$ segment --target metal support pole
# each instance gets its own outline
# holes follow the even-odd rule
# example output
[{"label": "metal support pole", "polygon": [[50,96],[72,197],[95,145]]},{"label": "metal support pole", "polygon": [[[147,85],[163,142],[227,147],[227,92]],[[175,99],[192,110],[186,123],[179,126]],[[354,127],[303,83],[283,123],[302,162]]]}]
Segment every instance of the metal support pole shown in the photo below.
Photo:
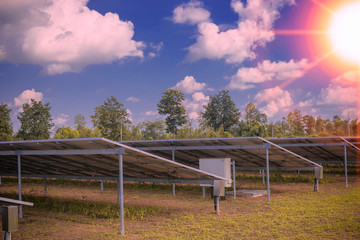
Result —
[{"label": "metal support pole", "polygon": [[233,159],[232,163],[233,171],[233,198],[235,201],[236,197],[236,175],[235,166],[235,162]]},{"label": "metal support pole", "polygon": [[[172,161],[175,161],[175,151],[176,150],[172,149]],[[171,184],[173,185],[172,195],[175,196],[175,183]]]},{"label": "metal support pole", "polygon": [[103,192],[103,180],[101,180],[100,184],[101,182],[101,192]]},{"label": "metal support pole", "polygon": [[[19,155],[17,155],[18,159],[18,190],[19,200],[22,201],[22,194],[21,177],[21,156]],[[22,207],[20,204],[19,209],[18,215],[20,219],[21,217],[22,219]]]},{"label": "metal support pole", "polygon": [[264,169],[260,170],[262,171],[262,184],[265,185],[265,173],[264,175],[265,170]]},{"label": "metal support pole", "polygon": [[314,192],[318,192],[319,190],[319,182],[318,178],[315,178],[314,185]]},{"label": "metal support pole", "polygon": [[0,175],[0,186],[2,184],[1,180],[2,180]]},{"label": "metal support pole", "polygon": [[120,207],[120,219],[121,223],[120,224],[120,234],[122,235],[126,234],[124,232],[124,208],[123,189],[123,158],[122,154],[119,154],[119,168],[118,191],[118,195]]},{"label": "metal support pole", "polygon": [[344,145],[344,156],[345,172],[345,182],[347,188],[348,186],[348,180],[347,165],[347,152],[346,145]]},{"label": "metal support pole", "polygon": [[11,232],[5,232],[4,239],[5,240],[11,240]]},{"label": "metal support pole", "polygon": [[269,163],[268,148],[266,148],[266,168],[267,184],[267,201],[270,202],[270,178],[269,167]]},{"label": "metal support pole", "polygon": [[44,177],[44,193],[46,196],[47,192],[47,179],[48,178]]},{"label": "metal support pole", "polygon": [[203,198],[205,198],[205,187],[203,185],[202,190],[203,194]]},{"label": "metal support pole", "polygon": [[219,198],[221,197],[217,196],[214,196],[214,203],[216,214],[220,214],[219,203]]}]

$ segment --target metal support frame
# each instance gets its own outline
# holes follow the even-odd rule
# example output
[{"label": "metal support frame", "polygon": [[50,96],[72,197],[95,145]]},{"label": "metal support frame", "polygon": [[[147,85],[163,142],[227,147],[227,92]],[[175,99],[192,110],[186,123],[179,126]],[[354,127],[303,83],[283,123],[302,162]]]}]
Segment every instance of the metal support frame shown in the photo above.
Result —
[{"label": "metal support frame", "polygon": [[46,177],[42,178],[44,179],[44,193],[46,196],[47,192],[47,178]]},{"label": "metal support frame", "polygon": [[[172,152],[172,161],[176,162],[175,161],[175,150],[173,147]],[[176,193],[175,188],[175,183],[171,184],[173,185],[172,195],[175,196]]]},{"label": "metal support frame", "polygon": [[1,180],[2,176],[0,176],[0,186],[2,183],[2,178]]},{"label": "metal support frame", "polygon": [[220,206],[219,201],[220,197],[218,196],[214,196],[214,203],[216,214],[220,214],[220,208],[219,210]]},{"label": "metal support frame", "polygon": [[269,165],[269,161],[268,148],[266,148],[266,168],[267,184],[267,201],[270,202],[270,180]]},{"label": "metal support frame", "polygon": [[[19,155],[17,155],[18,163],[18,189],[19,201],[22,201],[22,194],[21,177],[21,156]],[[18,211],[19,218],[22,218],[22,206],[19,206],[19,213]]]},{"label": "metal support frame", "polygon": [[102,193],[104,189],[103,184],[103,180],[100,181],[101,187],[101,191]]},{"label": "metal support frame", "polygon": [[233,173],[233,198],[235,201],[236,197],[236,175],[235,162],[233,159],[232,163]]},{"label": "metal support frame", "polygon": [[318,192],[319,190],[319,179],[317,178],[315,178],[314,185],[314,192]]},{"label": "metal support frame", "polygon": [[203,185],[202,190],[203,194],[203,198],[205,198],[205,187]]},{"label": "metal support frame", "polygon": [[119,178],[118,193],[120,208],[120,234],[123,235],[125,234],[124,229],[124,208],[123,189],[123,155],[121,154],[119,154]]},{"label": "metal support frame", "polygon": [[345,186],[348,187],[348,178],[347,163],[347,149],[345,144],[344,147],[344,163],[345,167],[344,165],[345,169]]},{"label": "metal support frame", "polygon": [[265,172],[264,174],[265,170],[263,169],[261,169],[262,175],[262,184],[265,185]]}]

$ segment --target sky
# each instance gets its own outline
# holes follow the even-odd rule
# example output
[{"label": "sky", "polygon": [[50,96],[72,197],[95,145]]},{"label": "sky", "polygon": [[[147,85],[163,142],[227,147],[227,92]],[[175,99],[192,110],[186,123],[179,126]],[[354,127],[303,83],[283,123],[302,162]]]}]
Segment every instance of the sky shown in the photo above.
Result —
[{"label": "sky", "polygon": [[[74,126],[74,115],[79,114],[85,115],[88,127],[92,125],[90,115],[94,114],[94,109],[111,96],[116,97],[127,109],[131,120],[134,125],[144,121],[151,121],[161,118],[157,112],[157,104],[160,100],[163,92],[170,88],[181,90],[185,97],[184,105],[192,122],[196,123],[199,113],[208,102],[210,97],[226,89],[243,115],[246,104],[252,101],[261,112],[268,114],[268,121],[276,121],[297,108],[304,114],[332,119],[335,114],[344,119],[360,118],[359,103],[360,62],[341,53],[341,46],[350,46],[349,52],[360,56],[359,49],[342,40],[337,46],[329,33],[335,17],[352,16],[349,12],[338,14],[345,4],[359,4],[359,1],[311,0],[232,0],[184,1],[152,0],[0,0],[0,103],[6,103],[12,110],[11,115],[15,131],[19,128],[18,114],[22,111],[22,105],[32,99],[50,103],[52,117],[56,126]],[[359,32],[360,19],[340,24],[340,29],[349,28],[351,33]],[[335,32],[335,36],[344,36],[339,32]]]}]

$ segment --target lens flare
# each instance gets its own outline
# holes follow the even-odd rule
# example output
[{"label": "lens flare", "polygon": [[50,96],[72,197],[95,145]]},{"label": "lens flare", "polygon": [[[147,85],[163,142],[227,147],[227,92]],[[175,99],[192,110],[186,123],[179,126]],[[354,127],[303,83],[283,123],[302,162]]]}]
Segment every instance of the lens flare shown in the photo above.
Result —
[{"label": "lens flare", "polygon": [[360,2],[349,4],[341,8],[335,12],[333,19],[330,26],[329,33],[331,41],[336,51],[340,54],[347,58],[360,64],[360,8]]}]

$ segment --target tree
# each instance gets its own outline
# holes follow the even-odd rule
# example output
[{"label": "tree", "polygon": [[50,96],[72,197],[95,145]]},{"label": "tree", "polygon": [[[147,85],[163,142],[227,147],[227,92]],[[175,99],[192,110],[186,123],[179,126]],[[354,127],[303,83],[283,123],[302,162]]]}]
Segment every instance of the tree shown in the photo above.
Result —
[{"label": "tree", "polygon": [[323,119],[320,116],[316,118],[315,127],[315,129],[317,133],[319,136],[323,136],[325,135],[324,130],[325,123]]},{"label": "tree", "polygon": [[261,113],[255,106],[254,104],[250,102],[245,108],[245,123],[245,127],[242,131],[242,136],[261,136],[266,137],[267,133],[266,132],[265,126],[267,122],[267,118],[266,114]]},{"label": "tree", "polygon": [[303,118],[303,122],[305,126],[305,130],[308,136],[313,134],[315,131],[316,121],[314,117],[310,115],[305,115]]},{"label": "tree", "polygon": [[76,130],[80,131],[81,129],[86,127],[86,123],[85,116],[84,116],[81,114],[77,114],[77,116],[76,114],[74,118],[75,128]]},{"label": "tree", "polygon": [[171,89],[169,89],[162,93],[163,94],[161,99],[157,105],[157,109],[159,114],[161,115],[165,115],[167,116],[165,120],[166,126],[167,126],[166,130],[169,134],[170,133],[174,134],[174,138],[178,131],[178,127],[180,127],[186,123],[187,122],[186,117],[186,110],[182,104],[184,100],[184,95],[181,91],[174,89],[169,88]]},{"label": "tree", "polygon": [[50,130],[54,125],[52,122],[50,111],[51,108],[49,102],[44,105],[41,101],[37,101],[32,98],[30,104],[27,103],[23,104],[23,112],[20,113],[18,117],[17,117],[21,124],[21,126],[18,132],[18,138],[25,140],[29,140],[50,139]]},{"label": "tree", "polygon": [[223,127],[224,131],[228,131],[235,125],[239,122],[240,114],[241,116],[239,109],[237,109],[235,104],[229,95],[229,91],[221,90],[219,93],[213,96],[210,96],[210,100],[208,104],[204,107],[205,111],[199,115],[202,117],[202,123],[212,128],[216,131]]},{"label": "tree", "polygon": [[292,133],[292,136],[297,137],[302,136],[304,135],[304,131],[303,120],[300,110],[294,110],[294,112],[290,112],[287,116],[287,122],[290,128],[290,132]]},{"label": "tree", "polygon": [[95,108],[94,115],[91,115],[92,120],[94,127],[100,130],[102,136],[111,140],[117,141],[121,140],[121,133],[122,129],[125,133],[126,124],[131,122],[128,118],[128,114],[123,104],[118,101],[115,97],[112,96],[106,100],[103,105],[100,105]]},{"label": "tree", "polygon": [[79,138],[80,136],[80,135],[79,131],[75,129],[75,130],[68,126],[64,126],[58,129],[57,130],[54,136],[54,139],[66,139]]},{"label": "tree", "polygon": [[141,130],[142,128],[142,133],[143,139],[148,140],[156,140],[163,139],[166,133],[165,131],[166,129],[165,122],[162,120],[158,120],[156,121],[152,121],[154,122],[148,121],[142,122],[140,125]]},{"label": "tree", "polygon": [[8,141],[12,140],[13,130],[13,128],[10,116],[11,109],[8,108],[7,104],[0,104],[0,141]]}]

